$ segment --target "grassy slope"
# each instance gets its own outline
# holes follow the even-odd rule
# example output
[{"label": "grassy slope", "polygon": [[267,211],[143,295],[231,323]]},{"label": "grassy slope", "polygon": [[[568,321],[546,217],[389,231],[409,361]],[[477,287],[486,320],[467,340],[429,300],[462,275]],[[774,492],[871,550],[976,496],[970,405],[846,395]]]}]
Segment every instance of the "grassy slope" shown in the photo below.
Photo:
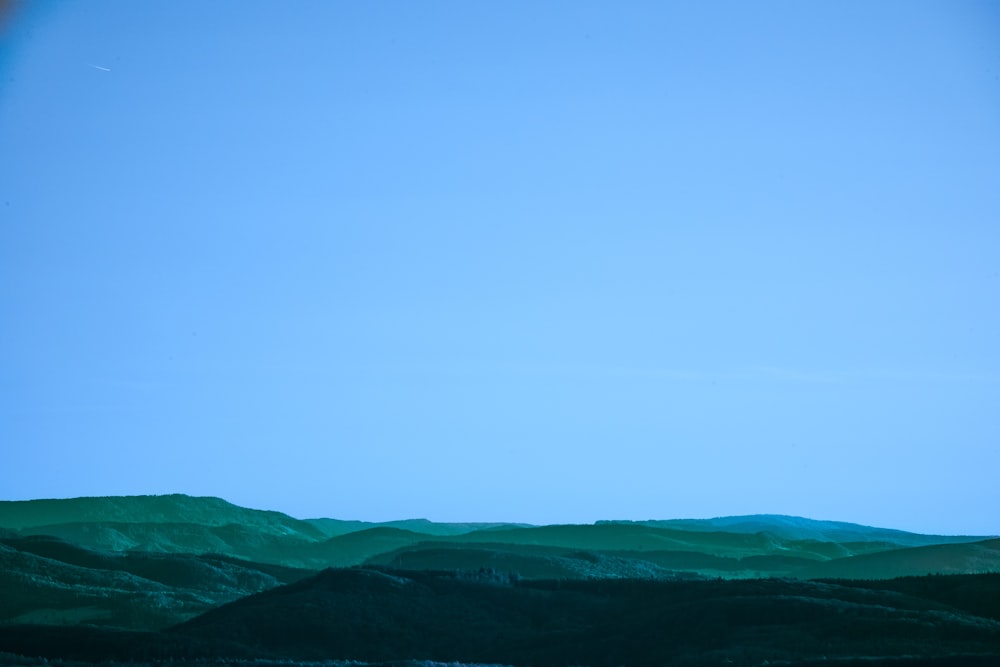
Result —
[{"label": "grassy slope", "polygon": [[1000,538],[967,544],[947,544],[916,547],[869,554],[811,564],[798,571],[796,575],[807,578],[830,578],[883,579],[936,573],[945,574],[955,574],[989,572],[1000,572]]},{"label": "grassy slope", "polygon": [[142,553],[115,554],[92,551],[51,537],[21,537],[0,540],[0,611],[0,622],[99,623],[135,628],[159,628],[199,614],[217,605],[308,576],[309,572],[239,561],[222,556]]},{"label": "grassy slope", "polygon": [[784,515],[748,515],[701,519],[683,519],[643,521],[637,523],[658,527],[695,531],[719,531],[741,533],[767,532],[786,540],[808,540],[832,542],[884,542],[902,546],[922,546],[931,544],[954,543],[980,541],[991,536],[950,536],[917,534],[899,530],[873,527],[845,522],[816,520]]},{"label": "grassy slope", "polygon": [[614,523],[606,522],[593,525],[560,525],[504,530],[480,531],[454,537],[453,541],[466,543],[485,542],[503,542],[515,544],[536,544],[578,549],[613,551],[671,551],[694,552],[727,558],[741,558],[749,556],[780,555],[822,560],[853,555],[855,551],[886,550],[898,548],[898,544],[883,542],[837,543],[812,540],[788,540],[769,533],[730,533],[718,531],[691,531],[663,528],[634,523]]},{"label": "grassy slope", "polygon": [[416,545],[373,556],[366,561],[367,565],[386,566],[406,570],[475,571],[483,568],[512,574],[525,579],[587,579],[608,578],[673,579],[677,574],[632,554],[619,555],[534,545],[511,545],[505,544],[461,545],[445,542],[423,542]]},{"label": "grassy slope", "polygon": [[311,540],[325,539],[326,535],[312,524],[278,512],[245,508],[215,497],[194,497],[181,494],[155,496],[125,496],[19,501],[0,501],[0,526],[15,530],[73,523],[186,524],[209,526],[224,526],[233,524],[254,528],[260,533],[276,535],[294,535]]}]

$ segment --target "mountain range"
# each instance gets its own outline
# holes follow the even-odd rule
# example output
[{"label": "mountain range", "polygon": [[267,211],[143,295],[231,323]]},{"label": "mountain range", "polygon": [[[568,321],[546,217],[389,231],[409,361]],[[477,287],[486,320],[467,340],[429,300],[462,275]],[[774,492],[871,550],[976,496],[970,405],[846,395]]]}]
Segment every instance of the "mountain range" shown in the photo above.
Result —
[{"label": "mountain range", "polygon": [[500,566],[530,578],[536,576],[607,577],[610,563],[623,572],[684,573],[730,578],[768,576],[879,578],[937,573],[972,573],[1000,570],[1000,546],[993,537],[925,535],[853,524],[774,515],[761,515],[695,520],[605,521],[587,525],[530,526],[523,524],[436,523],[421,519],[374,523],[323,518],[302,520],[277,512],[242,508],[218,498],[168,495],[0,502],[0,529],[17,536],[49,535],[88,549],[112,553],[128,552],[218,554],[247,561],[310,570],[368,564],[441,569]]},{"label": "mountain range", "polygon": [[509,523],[436,523],[421,519],[374,523],[327,518],[297,519],[281,513],[239,507],[218,498],[169,495],[0,502],[0,653],[47,659],[98,661],[185,657],[194,659],[402,661],[406,659],[524,664],[696,664],[713,645],[723,660],[804,660],[823,655],[913,656],[926,661],[942,655],[969,661],[1000,652],[1000,539],[988,536],[939,536],[772,514],[697,520],[602,521],[595,524],[537,526]]}]

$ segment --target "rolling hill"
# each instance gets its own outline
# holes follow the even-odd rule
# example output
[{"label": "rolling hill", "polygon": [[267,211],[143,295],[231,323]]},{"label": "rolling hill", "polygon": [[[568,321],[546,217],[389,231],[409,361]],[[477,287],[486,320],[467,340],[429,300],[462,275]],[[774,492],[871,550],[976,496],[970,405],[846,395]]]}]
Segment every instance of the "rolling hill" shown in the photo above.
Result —
[{"label": "rolling hill", "polygon": [[311,572],[241,561],[223,556],[131,552],[126,554],[100,552],[80,547],[52,537],[31,536],[0,539],[0,610],[0,623],[28,622],[64,624],[85,623],[147,629],[159,628],[191,617],[226,602],[303,578]]},{"label": "rolling hill", "polygon": [[922,535],[856,525],[768,515],[689,521],[600,522],[592,525],[442,524],[416,519],[377,524],[333,519],[300,520],[283,514],[239,507],[220,499],[176,495],[0,502],[0,656],[18,654],[44,659],[138,662],[187,658],[208,661],[352,660],[369,662],[452,661],[545,665],[648,665],[808,663],[828,659],[904,660],[893,665],[977,664],[1000,653],[1000,539]]},{"label": "rolling hill", "polygon": [[[179,554],[221,554],[246,561],[313,570],[370,563],[450,569],[502,567],[528,578],[551,576],[580,578],[634,575],[673,578],[679,573],[736,578],[771,576],[872,578],[940,572],[976,572],[997,568],[992,548],[982,545],[984,537],[923,535],[840,522],[822,521],[775,515],[758,515],[701,520],[609,521],[586,525],[527,526],[518,524],[440,524],[418,519],[380,523],[326,519],[299,520],[281,513],[239,507],[218,498],[168,495],[0,502],[0,535],[50,535],[95,551]],[[910,549],[929,548],[928,556]]]},{"label": "rolling hill", "polygon": [[1000,572],[1000,538],[971,543],[945,544],[916,547],[874,553],[809,564],[796,571],[796,575],[803,578],[885,579],[928,574],[958,574]]},{"label": "rolling hill", "polygon": [[327,535],[307,521],[298,520],[279,512],[244,508],[215,497],[194,497],[181,494],[165,495],[96,497],[18,501],[0,501],[0,526],[12,530],[36,529],[58,524],[189,524],[217,527],[237,525],[253,529],[261,534],[299,537],[306,540],[324,539]]},{"label": "rolling hill", "polygon": [[683,575],[631,554],[619,555],[546,546],[487,543],[473,546],[442,542],[422,542],[415,545],[376,555],[365,561],[365,565],[386,566],[403,570],[474,571],[483,569],[505,573],[524,579],[598,579],[621,578],[646,579],[678,579]]},{"label": "rolling hill", "polygon": [[[971,608],[978,604],[995,611],[1000,575],[933,578],[952,585],[919,588],[920,581],[872,588],[863,582],[835,583],[780,580],[666,582],[623,580],[559,582],[514,582],[489,572],[473,575],[356,568],[333,570],[224,605],[157,635],[144,635],[143,651],[155,655],[160,642],[174,655],[198,655],[198,651],[224,653],[223,644],[239,655],[266,659],[313,660],[345,659],[372,662],[413,660],[520,665],[650,665],[755,664],[856,658],[941,658],[958,665],[960,656],[1000,657],[1000,622]],[[94,657],[94,643],[59,640],[58,630],[47,635],[32,626],[5,631],[0,626],[0,650],[59,658]],[[135,650],[136,637],[125,634],[118,644],[101,634],[105,652]]]},{"label": "rolling hill", "polygon": [[606,522],[611,523],[638,523],[655,527],[694,531],[741,533],[768,533],[784,540],[796,541],[845,542],[882,542],[902,546],[921,546],[936,544],[970,542],[982,540],[989,536],[959,536],[925,535],[892,529],[880,528],[845,522],[808,519],[794,516],[762,514],[699,519],[650,520],[635,522]]}]

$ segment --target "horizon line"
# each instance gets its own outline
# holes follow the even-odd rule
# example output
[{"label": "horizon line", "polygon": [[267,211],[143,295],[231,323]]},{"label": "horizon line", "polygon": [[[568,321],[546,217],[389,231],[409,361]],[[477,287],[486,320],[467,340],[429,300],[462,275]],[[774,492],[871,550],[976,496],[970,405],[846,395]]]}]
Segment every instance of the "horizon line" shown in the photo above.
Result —
[{"label": "horizon line", "polygon": [[[926,536],[991,538],[1000,537],[1000,533],[970,533],[924,532],[837,519],[823,519],[800,515],[777,512],[761,512],[745,514],[727,514],[712,516],[692,516],[636,519],[618,518],[597,519],[590,521],[561,521],[541,523],[513,520],[444,520],[413,516],[402,518],[382,520],[342,518],[330,516],[308,516],[302,517],[280,510],[242,505],[220,496],[208,495],[198,495],[180,492],[162,493],[95,495],[9,499],[0,499],[0,503],[62,501],[94,499],[154,498],[179,496],[184,498],[218,500],[238,508],[254,511],[279,513],[297,521],[333,520],[348,523],[361,523],[375,525],[418,521],[442,525],[452,524],[513,525],[528,527],[569,526],[583,526],[607,523],[686,522],[705,522],[723,519],[750,519],[762,517],[797,519],[817,523],[839,524]],[[725,526],[717,527],[720,532],[725,532]]]}]

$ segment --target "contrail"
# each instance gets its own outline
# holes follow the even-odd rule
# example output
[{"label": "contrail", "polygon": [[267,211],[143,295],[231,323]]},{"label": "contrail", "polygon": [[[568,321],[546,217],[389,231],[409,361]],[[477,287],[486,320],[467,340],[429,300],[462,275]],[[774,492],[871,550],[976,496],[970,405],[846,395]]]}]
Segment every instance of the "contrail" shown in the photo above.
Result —
[{"label": "contrail", "polygon": [[90,64],[90,66],[96,69],[107,72],[113,71],[111,69],[93,64]]}]

